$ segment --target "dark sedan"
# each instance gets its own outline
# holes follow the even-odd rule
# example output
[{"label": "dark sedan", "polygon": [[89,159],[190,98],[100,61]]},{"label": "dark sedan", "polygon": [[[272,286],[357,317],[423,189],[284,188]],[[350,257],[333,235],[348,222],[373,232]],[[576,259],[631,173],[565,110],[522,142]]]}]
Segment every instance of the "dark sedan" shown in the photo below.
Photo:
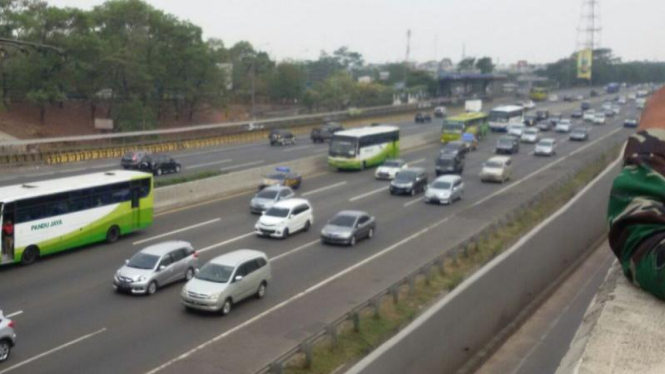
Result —
[{"label": "dark sedan", "polygon": [[397,194],[409,194],[413,196],[417,193],[426,191],[428,180],[427,174],[423,168],[408,168],[400,171],[392,181],[389,188],[390,193],[394,195]]},{"label": "dark sedan", "polygon": [[321,231],[321,241],[325,244],[339,244],[353,246],[360,240],[372,238],[376,229],[376,219],[365,212],[359,211],[341,211],[328,221]]},{"label": "dark sedan", "polygon": [[151,167],[151,171],[154,175],[159,176],[163,174],[170,173],[179,173],[181,170],[181,164],[168,155],[159,155],[152,157]]},{"label": "dark sedan", "polygon": [[432,119],[430,114],[420,112],[422,113],[417,113],[414,118],[415,123],[424,123],[431,122]]}]

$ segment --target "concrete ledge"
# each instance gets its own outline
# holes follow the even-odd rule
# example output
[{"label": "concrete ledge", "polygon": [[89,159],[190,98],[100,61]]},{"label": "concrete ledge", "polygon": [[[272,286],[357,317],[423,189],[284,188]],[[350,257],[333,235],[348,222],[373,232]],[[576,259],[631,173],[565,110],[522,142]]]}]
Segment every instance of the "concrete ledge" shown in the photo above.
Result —
[{"label": "concrete ledge", "polygon": [[582,324],[578,330],[569,351],[560,364],[557,374],[579,373],[590,374],[611,373],[615,374],[632,373],[648,374],[665,373],[665,303],[636,287],[624,276],[618,263],[615,262],[594,300],[587,310]]}]

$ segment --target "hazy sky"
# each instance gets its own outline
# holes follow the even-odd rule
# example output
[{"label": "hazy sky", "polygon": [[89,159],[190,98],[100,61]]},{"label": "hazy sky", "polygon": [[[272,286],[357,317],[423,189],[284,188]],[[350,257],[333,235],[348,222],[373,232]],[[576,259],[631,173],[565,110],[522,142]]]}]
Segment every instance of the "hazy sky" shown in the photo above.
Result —
[{"label": "hazy sky", "polygon": [[[266,0],[148,0],[154,7],[190,21],[203,29],[205,37],[221,38],[228,47],[239,40],[248,40],[258,48],[267,51],[275,58],[316,59],[321,50],[332,51],[341,45],[362,53],[367,62],[401,61],[405,58],[407,29],[412,29],[411,48],[411,60],[423,61],[448,57],[459,61],[465,44],[467,56],[490,56],[502,63],[512,63],[518,60],[533,62],[550,62],[570,54],[576,47],[582,0]],[[599,0],[603,27],[601,45],[610,48],[625,60],[665,60],[665,27],[662,20],[665,13],[665,0]],[[102,0],[49,0],[50,4],[58,6],[73,6],[88,9],[105,1]]]}]

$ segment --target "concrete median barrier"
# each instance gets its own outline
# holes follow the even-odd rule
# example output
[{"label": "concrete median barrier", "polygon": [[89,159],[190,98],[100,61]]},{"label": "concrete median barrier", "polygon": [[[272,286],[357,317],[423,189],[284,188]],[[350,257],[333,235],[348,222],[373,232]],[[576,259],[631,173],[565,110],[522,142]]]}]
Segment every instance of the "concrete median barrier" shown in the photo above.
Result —
[{"label": "concrete median barrier", "polygon": [[496,345],[498,339],[523,311],[527,308],[577,260],[592,248],[593,244],[606,233],[606,208],[612,181],[618,171],[617,161],[561,209],[525,236],[511,248],[500,255],[450,293],[444,297],[407,327],[349,370],[347,374],[457,373],[461,368],[470,369],[469,360],[478,362],[490,345]]}]

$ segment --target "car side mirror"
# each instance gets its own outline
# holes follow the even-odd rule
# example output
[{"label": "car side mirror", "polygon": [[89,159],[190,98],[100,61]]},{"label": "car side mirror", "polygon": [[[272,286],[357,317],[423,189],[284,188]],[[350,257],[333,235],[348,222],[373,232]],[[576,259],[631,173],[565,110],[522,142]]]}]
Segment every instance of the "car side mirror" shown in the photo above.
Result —
[{"label": "car side mirror", "polygon": [[194,270],[195,274],[197,274],[201,271],[200,270],[199,268],[195,268]]},{"label": "car side mirror", "polygon": [[234,282],[238,282],[242,280],[243,278],[243,276],[242,275],[238,275],[234,278]]},{"label": "car side mirror", "polygon": [[158,271],[161,271],[167,268],[166,267],[165,265],[161,265],[158,267]]},{"label": "car side mirror", "polygon": [[128,264],[129,263],[129,259],[125,259],[125,264]]}]

